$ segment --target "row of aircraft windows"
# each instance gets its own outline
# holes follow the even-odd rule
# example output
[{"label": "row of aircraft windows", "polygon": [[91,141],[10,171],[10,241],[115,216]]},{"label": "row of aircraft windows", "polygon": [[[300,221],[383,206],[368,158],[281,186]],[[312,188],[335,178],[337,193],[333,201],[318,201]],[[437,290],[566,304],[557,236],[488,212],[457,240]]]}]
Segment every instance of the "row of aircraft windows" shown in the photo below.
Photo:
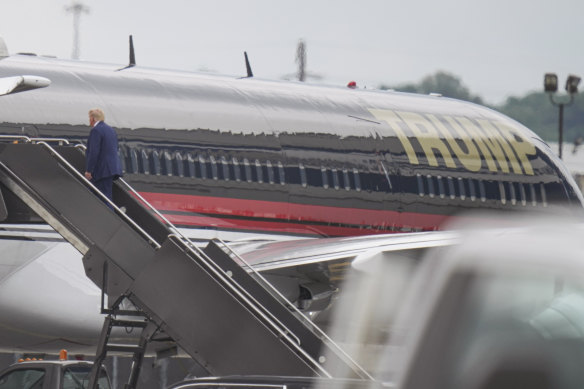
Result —
[{"label": "row of aircraft windows", "polygon": [[546,189],[544,183],[536,184],[531,183],[527,184],[514,182],[491,181],[476,179],[447,177],[416,174],[418,193],[420,197],[427,196],[453,199],[458,198],[462,200],[469,198],[471,202],[478,201],[484,202],[488,199],[499,201],[504,205],[506,204],[528,206],[526,205],[536,206],[540,204],[545,207],[548,203]]},{"label": "row of aircraft windows", "polygon": [[188,177],[229,181],[231,180],[285,185],[287,181],[293,183],[300,183],[303,187],[310,186],[317,186],[329,188],[361,191],[362,187],[360,173],[357,169],[342,169],[321,167],[320,169],[308,168],[301,163],[293,167],[284,167],[281,161],[273,162],[269,160],[261,161],[259,159],[251,160],[244,158],[240,160],[234,157],[229,159],[224,156],[217,158],[212,155],[205,156],[201,154],[195,155],[188,153],[184,156],[179,152],[171,153],[167,151],[160,153],[155,150],[151,152],[130,148],[127,152],[123,152],[122,165],[124,172],[133,173]]},{"label": "row of aircraft windows", "polygon": [[354,169],[320,168],[306,167],[301,163],[291,166],[284,166],[282,162],[276,161],[243,158],[239,159],[220,156],[163,151],[141,149],[129,147],[122,150],[122,165],[124,172],[136,174],[149,174],[244,182],[252,182],[284,185],[290,183],[306,186],[360,191],[364,190],[390,192],[391,188],[390,180],[401,180],[401,190],[408,193],[416,193],[420,196],[445,198],[485,202],[487,199],[499,201],[503,204],[537,205],[548,206],[545,184],[526,184],[485,180],[436,176],[418,174],[414,177],[394,177],[386,174],[368,173]]}]

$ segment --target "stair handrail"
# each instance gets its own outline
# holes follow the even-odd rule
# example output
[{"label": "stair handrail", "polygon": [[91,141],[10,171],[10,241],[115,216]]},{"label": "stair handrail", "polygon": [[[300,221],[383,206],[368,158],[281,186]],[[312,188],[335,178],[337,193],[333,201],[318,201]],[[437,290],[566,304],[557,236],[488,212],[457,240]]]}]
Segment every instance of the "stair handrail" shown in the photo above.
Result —
[{"label": "stair handrail", "polygon": [[[226,274],[225,271],[212,261],[205,252],[191,242],[191,240],[187,237],[151,204],[121,177],[118,180],[135,196],[139,199],[153,212],[165,222],[170,229],[174,231],[174,234],[169,234],[169,238],[173,237],[177,238],[187,245],[190,250],[197,254],[205,260],[207,266],[215,267],[214,271],[219,276],[227,283],[233,287],[233,283],[239,289],[249,296],[247,297],[252,299],[256,306],[264,307],[240,285]],[[327,377],[332,378],[332,376],[309,354],[305,352],[298,337],[279,320],[268,311],[267,312],[271,317],[285,329],[277,328],[280,333],[287,338],[294,337],[301,353],[323,372]],[[368,373],[317,326],[309,320],[313,327],[330,343],[334,345],[337,350],[365,375],[370,379],[374,379]],[[284,300],[287,304],[291,306],[303,317],[306,316],[301,312],[278,291],[262,276],[260,276],[262,280],[272,287]],[[238,257],[244,263],[257,274],[260,274],[228,246],[225,242],[221,241],[223,245]],[[79,144],[74,146],[86,151],[86,145]],[[266,315],[256,308],[260,314],[268,319]],[[235,292],[241,295],[236,289]]]},{"label": "stair handrail", "polygon": [[21,135],[0,135],[0,141],[1,139],[12,140],[23,140],[28,143],[29,142],[31,142],[31,138],[27,136]]},{"label": "stair handrail", "polygon": [[219,238],[214,239],[218,241],[242,262],[252,272],[269,288],[289,306],[293,310],[303,318],[303,322],[313,328],[317,334],[323,339],[326,340],[329,345],[333,345],[334,349],[337,351],[357,368],[369,379],[373,379],[373,377],[364,369],[348,354],[317,325],[313,321],[308,318],[292,303],[265,278],[256,270],[242,257],[230,247],[224,241]]},{"label": "stair handrail", "polygon": [[[169,234],[169,237],[175,237],[185,244],[189,250],[200,257],[205,260],[207,266],[213,266],[215,271],[219,270],[221,274],[225,275],[225,271],[220,267],[202,250],[198,247],[187,237],[171,222],[154,207],[132,187],[128,183],[121,179],[123,183],[132,194],[136,196],[158,216],[167,224],[168,228],[175,232]],[[223,279],[231,284],[235,284],[240,291],[234,290],[240,295],[242,290],[248,297],[252,299],[257,306],[263,306],[255,298],[233,279],[228,277],[229,278]],[[301,345],[300,339],[279,320],[268,311],[267,312],[271,315],[273,319],[281,325],[291,337],[295,338],[295,342],[299,345]]]},{"label": "stair handrail", "polygon": [[[224,271],[211,260],[207,258],[203,258],[207,266],[211,265],[210,270],[223,281],[224,285],[228,285],[232,288],[233,292],[238,294],[239,297],[247,302],[249,307],[255,310],[266,322],[271,324],[280,335],[288,340],[289,344],[296,347],[297,351],[313,364],[313,366],[328,378],[332,378],[332,376],[323,366],[301,347],[300,339],[269,311],[262,312],[258,307],[264,307],[260,303]],[[186,244],[183,236],[170,234],[168,238],[177,239]],[[193,247],[186,245],[186,248],[196,255],[197,253]]]},{"label": "stair handrail", "polygon": [[71,144],[69,140],[64,138],[49,138],[45,137],[39,138],[32,138],[28,136],[24,135],[4,135],[0,135],[0,140],[13,140],[17,141],[19,140],[23,140],[27,143],[38,143],[42,141],[47,142],[57,142],[61,145],[67,145]]},{"label": "stair handrail", "polygon": [[[116,180],[123,184],[126,188],[129,191],[143,203],[147,207],[160,218],[177,234],[182,235],[176,226],[175,226],[163,215],[153,206],[138,192],[121,177]],[[85,145],[80,143],[73,146],[80,149],[85,152],[87,148]]]},{"label": "stair handrail", "polygon": [[[203,259],[206,265],[220,277],[224,283],[230,285],[234,292],[243,298],[247,295],[247,300],[251,299],[255,305],[249,304],[250,306],[254,306],[256,311],[272,324],[281,335],[285,337],[292,343],[298,345],[300,352],[322,371],[327,377],[332,377],[311,355],[307,353],[302,349],[300,339],[277,318],[264,308],[264,312],[256,307],[264,307],[237,282],[230,277],[202,250],[198,247],[187,237],[171,222],[130,185],[121,177],[117,180],[122,183],[125,187],[156,215],[162,219],[173,233],[169,234],[168,237],[177,239],[183,243],[192,253]],[[87,150],[86,146],[82,144],[78,144],[74,146],[83,150]],[[271,316],[271,319],[267,316]]]},{"label": "stair handrail", "polygon": [[256,270],[242,257],[225,242],[219,238],[214,238],[214,240],[219,242],[229,251],[228,255],[234,255],[240,261],[253,273],[262,281],[264,285],[272,291],[280,298],[281,298],[288,307],[294,310],[308,321],[313,326],[317,329],[324,334],[324,332],[314,323],[308,318],[286,297],[271,284],[261,273]]},{"label": "stair handrail", "polygon": [[[252,295],[236,281],[232,278],[220,267],[213,262],[204,251],[195,251],[195,248],[188,244],[188,242],[184,240],[184,236],[174,235],[176,234],[172,234],[168,237],[174,237],[182,241],[193,254],[198,255],[204,254],[206,256],[205,261],[210,263],[214,268],[213,271],[217,274],[222,276],[223,275],[227,277],[224,281],[232,283],[237,286],[238,290],[233,290],[240,295],[244,294],[250,299],[258,306],[263,307],[263,305]],[[283,332],[289,333],[292,338],[294,338],[296,344],[300,346],[302,344],[300,340],[291,330],[287,329],[286,325],[280,320],[267,310],[262,315],[268,315],[275,321],[283,328],[287,330]]]},{"label": "stair handrail", "polygon": [[70,144],[69,140],[68,140],[64,138],[31,138],[31,142],[33,143],[48,142],[46,143],[53,142],[58,142],[59,145],[68,145]]},{"label": "stair handrail", "polygon": [[156,240],[134,221],[130,217],[120,210],[115,203],[114,203],[97,188],[92,183],[52,147],[44,141],[35,143],[44,147],[66,167],[71,172],[87,186],[103,201],[107,204],[112,207],[113,210],[141,234],[146,240],[158,250],[161,246]]}]

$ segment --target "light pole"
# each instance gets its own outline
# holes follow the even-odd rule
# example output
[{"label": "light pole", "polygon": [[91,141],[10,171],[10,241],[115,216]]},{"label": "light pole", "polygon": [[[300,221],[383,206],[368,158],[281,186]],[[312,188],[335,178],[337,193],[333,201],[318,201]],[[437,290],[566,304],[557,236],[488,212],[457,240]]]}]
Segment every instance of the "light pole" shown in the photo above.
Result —
[{"label": "light pole", "polygon": [[554,94],[558,89],[558,78],[556,74],[552,73],[546,73],[544,77],[544,90],[548,95],[552,104],[559,107],[559,158],[562,159],[563,133],[563,118],[564,106],[572,104],[574,99],[574,95],[578,92],[578,85],[581,79],[580,77],[573,75],[569,75],[566,81],[565,89],[569,96],[569,101],[558,101],[554,100]]}]

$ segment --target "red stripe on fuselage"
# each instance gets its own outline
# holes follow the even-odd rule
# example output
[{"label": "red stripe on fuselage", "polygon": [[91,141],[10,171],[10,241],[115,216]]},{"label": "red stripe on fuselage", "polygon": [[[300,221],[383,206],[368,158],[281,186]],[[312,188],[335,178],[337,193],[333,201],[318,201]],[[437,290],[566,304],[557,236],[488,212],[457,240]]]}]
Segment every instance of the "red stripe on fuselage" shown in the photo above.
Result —
[{"label": "red stripe on fuselage", "polygon": [[[435,230],[447,219],[448,215],[439,215],[408,213],[402,213],[394,211],[337,207],[227,198],[145,192],[141,192],[142,196],[157,209],[165,214],[173,223],[182,225],[205,226],[224,229],[251,230],[297,234],[340,236],[363,235],[406,230]],[[183,215],[170,214],[166,212],[183,212]]]},{"label": "red stripe on fuselage", "polygon": [[382,233],[388,233],[388,230],[376,230],[361,228],[326,226],[319,225],[315,226],[307,224],[259,221],[251,219],[240,219],[218,218],[207,216],[194,216],[184,215],[164,214],[171,223],[176,225],[197,227],[214,228],[221,230],[240,231],[286,234],[304,236],[349,236],[366,235]]}]

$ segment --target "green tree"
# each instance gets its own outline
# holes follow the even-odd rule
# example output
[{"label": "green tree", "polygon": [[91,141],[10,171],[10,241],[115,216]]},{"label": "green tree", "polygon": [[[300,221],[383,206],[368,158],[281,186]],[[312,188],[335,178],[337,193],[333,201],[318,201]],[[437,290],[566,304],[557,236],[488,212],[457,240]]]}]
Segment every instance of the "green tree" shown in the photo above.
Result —
[{"label": "green tree", "polygon": [[[559,135],[559,108],[551,103],[549,97],[543,92],[534,92],[521,97],[511,97],[507,99],[505,103],[493,108],[518,121],[535,132],[546,141],[558,141]],[[564,106],[564,121],[563,125],[564,137],[564,142],[572,142],[578,138],[584,136],[584,98],[576,94],[573,104]],[[556,100],[567,102],[569,100],[568,96],[558,96]]]},{"label": "green tree", "polygon": [[[542,91],[529,93],[519,97],[510,97],[502,104],[490,107],[518,121],[535,132],[546,141],[557,141],[559,136],[558,129],[558,107],[553,105],[546,94]],[[379,89],[393,89],[398,91],[423,94],[434,93],[439,93],[446,97],[473,102],[479,104],[484,105],[482,97],[472,94],[459,77],[444,71],[439,71],[434,74],[426,76],[418,83],[409,83],[396,86],[381,85]],[[575,95],[573,104],[564,107],[564,142],[572,142],[579,138],[584,138],[584,96]],[[559,101],[566,101],[570,99],[566,96],[558,96]]]},{"label": "green tree", "polygon": [[399,85],[394,87],[390,87],[382,84],[379,89],[393,89],[398,91],[424,94],[435,93],[439,93],[444,96],[472,102],[480,104],[484,104],[481,97],[471,94],[469,90],[462,82],[460,78],[450,73],[443,71],[439,71],[434,74],[430,75],[423,78],[420,83],[416,84],[411,83]]}]

